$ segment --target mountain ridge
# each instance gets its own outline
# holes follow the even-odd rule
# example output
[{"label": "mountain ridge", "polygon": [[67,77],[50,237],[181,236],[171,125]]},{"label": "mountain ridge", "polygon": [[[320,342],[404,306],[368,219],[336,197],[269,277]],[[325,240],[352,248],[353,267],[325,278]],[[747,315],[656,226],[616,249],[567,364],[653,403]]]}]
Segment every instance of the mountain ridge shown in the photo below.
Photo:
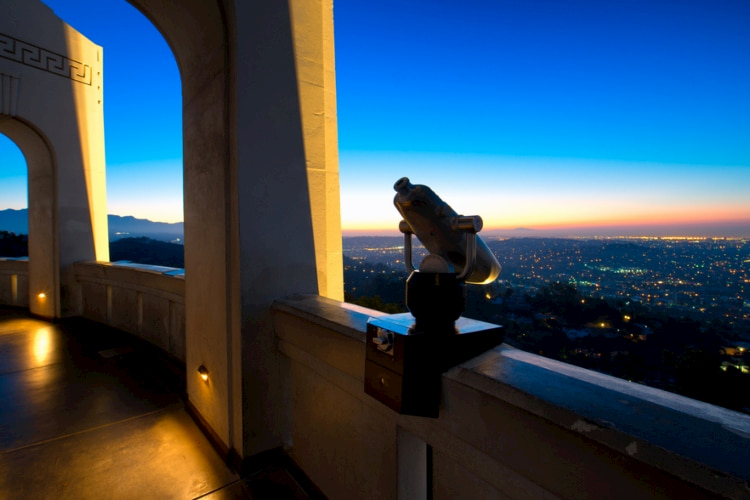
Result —
[{"label": "mountain ridge", "polygon": [[[133,216],[123,216],[108,214],[108,229],[110,241],[128,237],[139,237],[143,236],[158,240],[171,242],[176,241],[182,242],[184,237],[184,222],[175,223],[157,222],[146,219],[140,219]],[[5,209],[0,211],[0,229],[18,234],[28,234],[28,209]]]}]

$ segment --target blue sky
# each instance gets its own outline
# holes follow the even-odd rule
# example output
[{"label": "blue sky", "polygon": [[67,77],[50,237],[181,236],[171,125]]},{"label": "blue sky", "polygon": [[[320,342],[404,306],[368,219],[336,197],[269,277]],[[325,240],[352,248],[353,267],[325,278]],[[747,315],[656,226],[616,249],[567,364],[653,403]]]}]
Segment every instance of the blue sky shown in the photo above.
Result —
[{"label": "blue sky", "polygon": [[[750,29],[750,3],[744,0],[668,1],[610,1],[580,0],[359,2],[342,0],[335,3],[337,92],[343,229],[350,231],[395,230],[399,217],[392,205],[392,185],[401,175],[430,186],[460,213],[483,215],[485,227],[555,229],[568,234],[604,231],[605,227],[618,226],[620,232],[692,233],[731,226],[750,236]],[[169,221],[181,219],[181,154],[179,73],[166,45],[149,22],[124,1],[48,1],[49,5],[63,18],[105,49],[105,112],[109,212]],[[26,168],[16,160],[7,161],[9,147],[0,142],[0,209],[15,191],[7,178]],[[142,86],[132,69],[132,53],[139,53],[139,67],[159,76],[159,85]],[[151,114],[142,121],[144,103]]]}]

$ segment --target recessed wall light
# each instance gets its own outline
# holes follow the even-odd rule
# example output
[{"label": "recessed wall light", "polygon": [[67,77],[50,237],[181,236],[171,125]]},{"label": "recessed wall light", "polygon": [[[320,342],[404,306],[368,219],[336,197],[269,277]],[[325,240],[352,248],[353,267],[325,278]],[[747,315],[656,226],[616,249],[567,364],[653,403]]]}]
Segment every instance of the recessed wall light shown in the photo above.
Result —
[{"label": "recessed wall light", "polygon": [[208,381],[209,376],[209,372],[207,368],[203,365],[198,366],[198,372],[200,376],[203,381]]}]

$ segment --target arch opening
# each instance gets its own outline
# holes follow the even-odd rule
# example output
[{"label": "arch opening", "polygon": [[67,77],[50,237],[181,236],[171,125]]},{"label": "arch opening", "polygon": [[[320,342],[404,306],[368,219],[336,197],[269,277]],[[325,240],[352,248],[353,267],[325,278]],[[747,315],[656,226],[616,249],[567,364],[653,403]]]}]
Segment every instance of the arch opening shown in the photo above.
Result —
[{"label": "arch opening", "polygon": [[124,0],[110,4],[105,11],[92,7],[96,2],[71,2],[47,0],[46,4],[58,15],[90,38],[101,43],[106,63],[103,86],[106,160],[106,189],[108,222],[109,260],[134,267],[145,265],[184,268],[182,121],[182,97],[180,76],[174,55],[161,33],[143,13]]},{"label": "arch opening", "polygon": [[[16,283],[16,295],[19,303],[27,303],[32,313],[45,317],[57,317],[60,312],[59,296],[57,292],[59,285],[57,229],[53,206],[55,195],[55,179],[53,154],[49,145],[40,132],[33,127],[17,119],[6,118],[0,122],[0,133],[12,141],[25,161],[27,188],[27,201],[24,220],[20,221],[26,227],[28,267],[27,288],[28,300],[20,302],[18,289]],[[16,155],[13,168],[16,178],[25,177],[19,175],[19,159]],[[21,202],[23,197],[17,197],[16,203]]]},{"label": "arch opening", "polygon": [[[0,197],[0,234],[4,235],[4,239],[0,244],[0,258],[7,257],[28,257],[28,247],[27,243],[28,231],[28,180],[26,160],[20,148],[6,135],[0,133],[0,183],[2,187],[2,193]],[[11,232],[15,237],[10,238]]]}]

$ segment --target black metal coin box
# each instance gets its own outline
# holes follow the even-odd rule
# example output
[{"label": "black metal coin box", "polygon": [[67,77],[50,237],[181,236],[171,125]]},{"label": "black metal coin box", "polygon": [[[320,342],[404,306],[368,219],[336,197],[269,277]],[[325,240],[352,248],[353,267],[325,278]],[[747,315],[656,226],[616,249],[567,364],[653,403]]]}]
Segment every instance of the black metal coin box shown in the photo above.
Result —
[{"label": "black metal coin box", "polygon": [[440,378],[442,373],[452,367],[480,354],[502,342],[503,330],[501,326],[461,317],[456,322],[455,333],[435,335],[428,332],[419,332],[414,329],[415,320],[411,313],[369,318],[367,326],[365,377],[365,392],[401,414],[438,418],[440,399]]}]

